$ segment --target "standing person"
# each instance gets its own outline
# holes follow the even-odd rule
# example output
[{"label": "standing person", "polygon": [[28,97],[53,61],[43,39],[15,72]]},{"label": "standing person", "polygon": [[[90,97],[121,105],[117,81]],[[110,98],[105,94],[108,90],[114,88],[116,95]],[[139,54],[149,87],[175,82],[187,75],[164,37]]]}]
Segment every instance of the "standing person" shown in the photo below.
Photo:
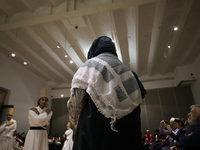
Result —
[{"label": "standing person", "polygon": [[67,124],[67,129],[65,133],[66,137],[66,139],[62,150],[72,150],[73,146],[73,138],[72,140],[73,136],[73,130],[69,127],[71,127],[71,125],[69,121]]},{"label": "standing person", "polygon": [[9,108],[7,115],[7,120],[5,122],[4,121],[0,127],[0,150],[12,150],[13,148],[13,134],[17,127],[17,122],[13,119],[11,118],[13,118],[14,110],[13,108]]},{"label": "standing person", "polygon": [[38,106],[35,108],[31,108],[29,111],[29,119],[30,129],[27,134],[25,142],[24,149],[22,150],[48,150],[48,137],[47,132],[46,130],[53,113],[51,110],[46,107],[48,100],[47,94],[47,90],[46,88],[42,88],[40,92],[40,94],[38,102]]},{"label": "standing person", "polygon": [[146,91],[139,80],[133,72],[118,59],[114,43],[111,41],[113,40],[106,36],[101,36],[94,41],[88,53],[88,59],[78,70],[75,74],[72,81],[71,96],[70,100],[68,102],[69,118],[72,124],[77,128],[73,148],[73,150],[112,150],[116,149],[137,150],[141,150],[141,134],[140,111],[140,105],[146,93]]}]

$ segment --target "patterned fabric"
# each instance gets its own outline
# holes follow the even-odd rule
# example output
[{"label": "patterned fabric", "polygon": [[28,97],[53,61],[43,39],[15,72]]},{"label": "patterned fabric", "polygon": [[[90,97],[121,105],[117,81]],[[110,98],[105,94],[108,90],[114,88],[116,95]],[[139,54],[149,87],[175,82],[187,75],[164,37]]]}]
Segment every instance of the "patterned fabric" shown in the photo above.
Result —
[{"label": "patterned fabric", "polygon": [[140,89],[138,85],[137,81],[130,69],[121,62],[115,55],[108,53],[103,53],[90,59],[83,64],[78,70],[75,74],[72,83],[72,89],[77,88],[84,89],[88,93],[95,105],[98,109],[100,113],[101,113],[107,118],[111,118],[111,129],[117,132],[114,128],[114,124],[116,123],[116,119],[119,119],[131,113],[142,101]]}]

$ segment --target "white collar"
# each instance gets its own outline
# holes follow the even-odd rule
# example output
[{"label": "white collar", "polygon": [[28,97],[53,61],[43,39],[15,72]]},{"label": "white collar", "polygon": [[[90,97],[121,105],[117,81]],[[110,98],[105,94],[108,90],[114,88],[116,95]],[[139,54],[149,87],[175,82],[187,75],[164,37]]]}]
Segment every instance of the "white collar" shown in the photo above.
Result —
[{"label": "white collar", "polygon": [[44,109],[40,108],[40,106],[35,107],[37,108],[40,113],[46,112],[45,111],[47,108],[46,107],[42,108]]},{"label": "white collar", "polygon": [[7,122],[12,122],[13,121],[12,117],[11,120],[8,121],[7,119]]}]

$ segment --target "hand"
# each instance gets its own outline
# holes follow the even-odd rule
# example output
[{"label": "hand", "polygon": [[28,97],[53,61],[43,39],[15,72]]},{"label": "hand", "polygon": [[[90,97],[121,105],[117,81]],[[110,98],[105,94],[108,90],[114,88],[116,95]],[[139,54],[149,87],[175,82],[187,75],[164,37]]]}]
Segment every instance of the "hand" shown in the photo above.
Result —
[{"label": "hand", "polygon": [[177,147],[176,146],[172,146],[171,148],[170,146],[170,150],[177,150]]},{"label": "hand", "polygon": [[46,112],[48,114],[52,111],[50,109],[46,109],[45,113]]},{"label": "hand", "polygon": [[170,135],[172,132],[172,131],[171,127],[167,126],[168,132]]},{"label": "hand", "polygon": [[160,127],[164,127],[164,123],[165,123],[163,119],[160,123]]},{"label": "hand", "polygon": [[35,108],[34,108],[29,109],[33,111],[38,115],[40,114],[38,110]]},{"label": "hand", "polygon": [[168,130],[169,129],[170,130],[171,129],[170,125],[169,125],[164,122],[164,128]]},{"label": "hand", "polygon": [[0,125],[6,124],[6,121],[5,121]]},{"label": "hand", "polygon": [[194,133],[192,131],[191,133],[186,136],[190,136]]},{"label": "hand", "polygon": [[14,124],[14,122],[10,122],[5,125],[8,126]]}]

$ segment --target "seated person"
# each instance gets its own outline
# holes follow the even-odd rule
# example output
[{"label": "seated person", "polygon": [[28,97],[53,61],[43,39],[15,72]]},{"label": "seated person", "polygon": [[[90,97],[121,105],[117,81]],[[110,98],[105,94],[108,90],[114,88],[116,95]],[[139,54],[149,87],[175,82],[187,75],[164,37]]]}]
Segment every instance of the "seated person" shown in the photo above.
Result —
[{"label": "seated person", "polygon": [[[199,150],[200,148],[200,105],[193,105],[189,108],[191,108],[191,112],[188,115],[188,121],[190,125],[187,127],[186,132],[185,134],[180,134],[179,137],[179,141],[181,145],[182,145],[184,150]],[[177,147],[172,147],[175,148]]]},{"label": "seated person", "polygon": [[49,135],[48,138],[48,142],[49,144],[53,143],[53,141],[51,135]]},{"label": "seated person", "polygon": [[150,130],[146,130],[145,138],[145,142],[144,145],[146,150],[150,149],[149,148],[152,144],[152,136],[149,131]]},{"label": "seated person", "polygon": [[13,149],[16,150],[22,150],[23,148],[23,141],[19,138],[20,136],[20,134],[15,131],[13,135]]},{"label": "seated person", "polygon": [[53,142],[57,145],[60,145],[61,144],[60,140],[61,140],[58,133],[55,133],[53,139],[52,137]]},{"label": "seated person", "polygon": [[169,128],[168,131],[170,135],[173,139],[174,140],[176,141],[175,144],[176,147],[181,150],[183,147],[180,143],[179,141],[179,137],[182,133],[184,136],[185,132],[184,123],[184,119],[182,118],[183,119],[177,118],[175,120],[174,119],[175,127],[179,129],[179,131],[178,131],[176,136],[172,131],[173,130]]},{"label": "seated person", "polygon": [[23,131],[20,136],[21,141],[22,139],[23,145],[24,147],[25,139],[25,133]]},{"label": "seated person", "polygon": [[154,132],[154,137],[153,135],[154,139],[154,143],[161,142],[163,137],[163,135],[161,135],[159,129],[156,129]]},{"label": "seated person", "polygon": [[168,139],[169,137],[169,146],[173,146],[174,145],[174,141],[172,137],[171,137],[168,132],[168,128],[169,126],[171,130],[172,129],[173,134],[176,135],[178,134],[176,133],[180,130],[177,128],[176,128],[174,124],[176,124],[174,122],[175,118],[173,116],[170,120],[170,125],[167,125],[163,119],[160,123],[160,133],[164,135],[169,135]]},{"label": "seated person", "polygon": [[51,138],[50,134],[48,139],[49,145],[49,150],[61,149],[59,148],[61,148],[61,144],[59,134],[57,133],[55,133],[52,138]]}]

